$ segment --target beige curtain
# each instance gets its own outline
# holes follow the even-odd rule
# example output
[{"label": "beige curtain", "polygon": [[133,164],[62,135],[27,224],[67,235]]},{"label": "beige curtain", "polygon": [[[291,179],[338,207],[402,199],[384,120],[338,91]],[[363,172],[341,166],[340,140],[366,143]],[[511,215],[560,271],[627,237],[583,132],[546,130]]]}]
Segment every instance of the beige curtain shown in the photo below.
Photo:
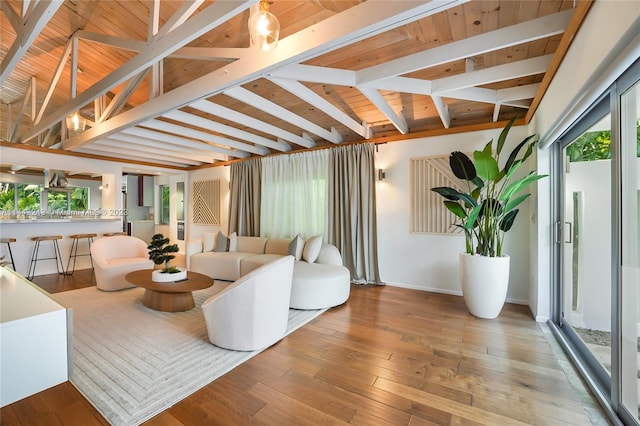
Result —
[{"label": "beige curtain", "polygon": [[235,232],[240,236],[260,236],[260,230],[261,180],[261,160],[259,158],[231,164],[230,177],[229,220],[229,233]]},{"label": "beige curtain", "polygon": [[329,168],[329,221],[328,226],[329,242],[337,246],[341,253],[345,265],[351,272],[352,281],[358,283],[381,283],[378,265],[377,240],[375,171],[374,150],[373,144],[359,144],[331,149]]}]

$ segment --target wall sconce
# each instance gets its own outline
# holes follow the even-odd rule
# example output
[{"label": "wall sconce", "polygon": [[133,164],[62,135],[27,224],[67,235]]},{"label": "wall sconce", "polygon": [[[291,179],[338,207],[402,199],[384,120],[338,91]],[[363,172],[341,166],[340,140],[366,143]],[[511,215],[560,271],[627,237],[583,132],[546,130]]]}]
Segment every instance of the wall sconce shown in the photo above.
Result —
[{"label": "wall sconce", "polygon": [[109,184],[103,184],[105,185],[100,185],[99,188],[101,190],[108,190],[109,188]]},{"label": "wall sconce", "polygon": [[86,126],[86,119],[81,116],[78,111],[74,112],[75,113],[66,117],[66,124],[67,128],[71,134],[75,134],[84,131]]},{"label": "wall sconce", "polygon": [[277,45],[279,36],[280,26],[279,22],[275,16],[269,12],[269,5],[267,0],[260,0],[259,5],[256,5],[251,8],[250,15],[248,22],[248,26],[250,37],[250,46],[255,47],[261,50],[266,51],[274,49]]},{"label": "wall sconce", "polygon": [[378,181],[383,181],[386,177],[386,172],[383,170],[385,169],[378,169],[377,171],[377,175]]}]

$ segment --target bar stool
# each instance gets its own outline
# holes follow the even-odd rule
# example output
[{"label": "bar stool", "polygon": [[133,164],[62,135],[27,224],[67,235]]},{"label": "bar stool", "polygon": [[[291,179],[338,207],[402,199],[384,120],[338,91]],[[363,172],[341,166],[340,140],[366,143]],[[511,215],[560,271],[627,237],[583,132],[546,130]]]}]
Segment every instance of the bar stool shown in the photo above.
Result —
[{"label": "bar stool", "polygon": [[[72,239],[72,245],[70,250],[68,262],[66,270],[66,275],[72,275],[75,271],[76,261],[78,256],[89,256],[90,258],[92,268],[93,270],[93,264],[91,255],[90,250],[92,241],[93,243],[93,238],[97,237],[97,234],[93,233],[86,234],[76,234],[68,236]],[[78,254],[78,247],[80,239],[87,239],[88,247],[88,252],[84,253]],[[70,269],[70,264],[72,257],[74,262],[73,269]]]},{"label": "bar stool", "polygon": [[127,236],[128,234],[125,232],[121,232],[123,231],[119,232],[111,232],[105,233],[102,235],[106,237],[110,236],[121,235]]},{"label": "bar stool", "polygon": [[5,244],[7,244],[8,251],[10,258],[10,262],[1,262],[3,263],[2,267],[6,265],[11,264],[13,270],[15,271],[15,265],[14,260],[12,254],[11,247],[10,243],[15,243],[17,239],[13,238],[0,238],[0,243]]},{"label": "bar stool", "polygon": [[[38,260],[39,261],[46,260],[56,260],[56,267],[59,274],[64,274],[64,267],[58,243],[58,240],[62,239],[62,236],[56,235],[54,236],[40,236],[32,237],[31,240],[35,242],[27,277],[30,281],[34,277]],[[41,241],[52,241],[54,252],[54,257],[39,258],[38,255]]]}]

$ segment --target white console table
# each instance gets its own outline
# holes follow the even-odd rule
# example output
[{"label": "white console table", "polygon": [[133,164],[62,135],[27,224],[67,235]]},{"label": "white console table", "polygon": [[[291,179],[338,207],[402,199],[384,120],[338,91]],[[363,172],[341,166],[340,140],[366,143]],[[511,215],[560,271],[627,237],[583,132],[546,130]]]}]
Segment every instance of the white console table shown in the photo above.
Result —
[{"label": "white console table", "polygon": [[72,336],[70,311],[55,301],[45,292],[17,273],[5,267],[0,268],[0,408],[68,380],[70,369],[69,365],[71,337]]}]

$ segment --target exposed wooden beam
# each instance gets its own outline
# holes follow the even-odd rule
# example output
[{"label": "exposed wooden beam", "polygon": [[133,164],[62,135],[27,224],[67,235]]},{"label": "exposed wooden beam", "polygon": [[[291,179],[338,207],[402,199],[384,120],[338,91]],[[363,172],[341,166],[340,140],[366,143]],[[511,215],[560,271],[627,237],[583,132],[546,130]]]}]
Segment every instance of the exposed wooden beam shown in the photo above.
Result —
[{"label": "exposed wooden beam", "polygon": [[408,126],[401,112],[397,113],[397,114],[380,94],[377,89],[368,87],[359,87],[358,89],[380,110],[392,123],[401,134],[406,134],[409,130]]},{"label": "exposed wooden beam", "polygon": [[[96,83],[87,90],[51,114],[39,124],[28,130],[21,140],[26,141],[38,135],[54,123],[63,119],[69,114],[142,71],[154,63],[231,18],[248,7],[254,0],[216,1],[190,20],[188,25],[183,25],[165,36],[152,43],[144,50],[107,76]],[[68,142],[75,138],[70,138],[64,143],[65,148]]]},{"label": "exposed wooden beam", "polygon": [[273,116],[316,135],[332,143],[337,144],[342,142],[341,136],[335,134],[298,115],[293,113],[277,104],[266,99],[242,87],[238,86],[227,90],[223,94],[250,105],[255,108],[263,111]]},{"label": "exposed wooden beam", "polygon": [[357,122],[341,110],[296,80],[276,78],[269,78],[269,80],[311,105],[315,108],[323,112],[354,131],[361,136],[366,138],[370,133],[368,126]]},{"label": "exposed wooden beam", "polygon": [[241,123],[264,133],[270,134],[287,141],[309,148],[316,146],[313,140],[310,141],[302,137],[265,122],[235,111],[212,102],[204,100],[201,100],[188,105],[195,109],[224,118],[230,121]]},{"label": "exposed wooden beam", "polygon": [[270,153],[270,150],[262,146],[258,146],[215,135],[202,131],[156,119],[152,119],[139,124],[142,126],[174,134],[212,143],[220,146],[232,148],[242,151],[249,152],[258,155],[265,155]]},{"label": "exposed wooden beam", "polygon": [[[53,16],[62,4],[63,0],[40,0],[28,13],[22,21],[22,25],[19,24],[13,28],[16,30],[17,36],[12,45],[0,64],[0,86],[4,83],[15,67],[30,47],[35,39]],[[11,7],[7,4],[2,7],[4,14]],[[12,16],[11,21],[16,19]]]},{"label": "exposed wooden beam", "polygon": [[138,127],[132,127],[122,131],[122,133],[164,142],[178,144],[199,150],[210,151],[238,158],[246,158],[250,156],[248,152],[237,150],[233,150],[223,147],[211,145],[207,143],[186,138],[179,136],[171,135],[153,130],[149,129],[145,129]]},{"label": "exposed wooden beam", "polygon": [[449,128],[451,119],[449,113],[448,108],[443,102],[441,97],[437,96],[432,96],[432,100],[437,111],[445,128]]},{"label": "exposed wooden beam", "polygon": [[386,78],[397,76],[423,69],[467,58],[516,45],[563,33],[573,13],[573,9],[564,11],[531,20],[440,46],[357,71],[357,84],[362,85]]},{"label": "exposed wooden beam", "polygon": [[540,74],[544,73],[552,59],[553,55],[547,55],[523,60],[455,75],[431,81],[433,94],[446,96],[446,92],[470,87],[483,85],[531,75]]},{"label": "exposed wooden beam", "polygon": [[[277,49],[267,52],[252,50],[247,56],[224,67],[200,77],[149,102],[125,112],[64,142],[64,149],[75,149],[95,139],[103,137],[167,112],[171,110],[223,92],[231,87],[248,82],[267,74],[281,67],[311,59],[319,55],[434,14],[463,3],[466,0],[455,0],[440,2],[393,2],[373,0],[362,3],[334,16],[317,23],[281,40]],[[68,105],[63,109],[73,110],[72,105]],[[35,129],[29,134],[35,134],[39,129]],[[216,2],[215,5],[227,2]]]},{"label": "exposed wooden beam", "polygon": [[214,132],[224,134],[242,140],[277,150],[283,152],[291,151],[291,146],[283,141],[274,141],[270,139],[226,125],[192,114],[187,113],[179,110],[174,110],[163,115],[163,117],[180,122],[207,129]]}]

